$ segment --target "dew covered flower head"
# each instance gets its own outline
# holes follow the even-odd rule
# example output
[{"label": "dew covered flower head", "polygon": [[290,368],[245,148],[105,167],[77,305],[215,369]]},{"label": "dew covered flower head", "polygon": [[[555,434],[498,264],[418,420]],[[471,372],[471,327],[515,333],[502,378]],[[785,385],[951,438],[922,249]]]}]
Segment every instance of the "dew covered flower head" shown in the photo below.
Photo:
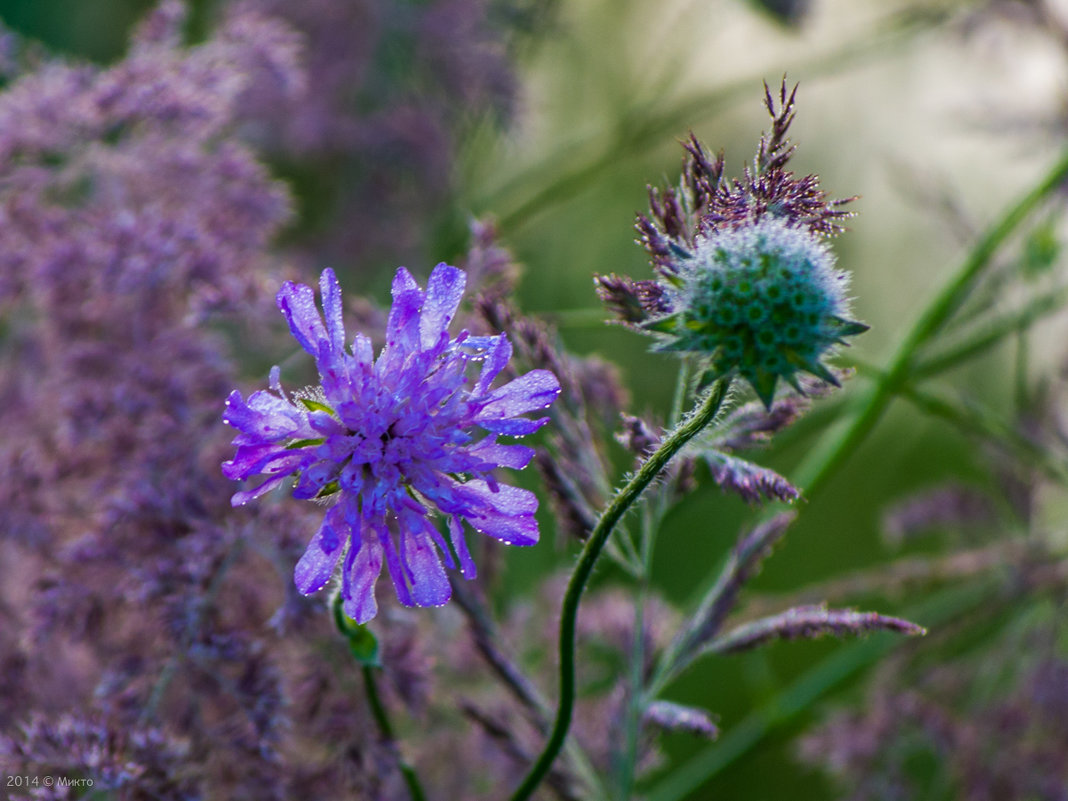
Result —
[{"label": "dew covered flower head", "polygon": [[507,544],[532,545],[538,541],[537,498],[530,491],[497,482],[493,472],[500,467],[522,469],[535,454],[531,447],[497,441],[499,437],[518,437],[537,431],[549,418],[527,419],[520,415],[548,408],[561,390],[557,378],[548,370],[533,370],[493,389],[493,385],[510,360],[512,349],[506,335],[475,337],[462,330],[454,339],[447,333],[465,289],[465,272],[441,263],[433,271],[424,292],[405,268],[398,269],[392,284],[393,305],[388,317],[385,345],[375,360],[370,339],[360,333],[346,346],[339,284],[329,268],[321,275],[322,315],[310,286],[286,282],[276,298],[295,339],[316,361],[322,385],[287,395],[280,386],[278,367],[271,370],[270,391],[256,391],[246,400],[235,390],[227,400],[223,419],[237,430],[235,458],[222,464],[224,475],[237,481],[265,475],[259,486],[233,495],[234,506],[246,503],[293,477],[293,497],[333,501],[295,570],[295,585],[306,595],[322,589],[342,561],[341,595],[347,616],[364,623],[378,612],[373,590],[384,561],[401,603],[410,606],[439,606],[451,597],[444,564],[474,578],[476,569],[465,542],[463,523]]}]

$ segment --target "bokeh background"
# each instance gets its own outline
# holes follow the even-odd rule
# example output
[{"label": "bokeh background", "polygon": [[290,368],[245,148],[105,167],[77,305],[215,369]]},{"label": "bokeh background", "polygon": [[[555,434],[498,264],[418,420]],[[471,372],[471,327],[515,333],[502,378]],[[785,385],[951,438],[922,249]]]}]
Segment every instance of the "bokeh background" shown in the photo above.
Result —
[{"label": "bokeh background", "polygon": [[[662,411],[669,406],[676,365],[647,351],[647,341],[620,327],[603,325],[591,278],[596,272],[648,276],[646,254],[634,244],[633,215],[646,206],[646,185],[672,183],[679,173],[682,140],[692,131],[713,150],[725,149],[729,175],[746,165],[767,122],[761,81],[800,83],[794,171],[818,173],[832,196],[859,195],[848,230],[833,243],[840,265],[852,273],[855,317],[872,325],[841,361],[880,364],[988,224],[1047,170],[1068,140],[1068,8],[1063,3],[872,0],[642,2],[638,0],[533,0],[480,6],[489,30],[484,50],[474,49],[444,22],[419,41],[383,38],[358,70],[329,79],[360,81],[353,106],[382,124],[373,132],[323,142],[313,158],[299,130],[266,148],[267,163],[293,191],[297,212],[278,243],[303,275],[334,266],[348,292],[384,301],[392,270],[402,263],[425,276],[433,263],[457,258],[464,248],[469,218],[494,218],[501,240],[525,267],[517,296],[521,307],[554,323],[568,349],[618,362],[635,412]],[[755,653],[703,664],[677,683],[672,696],[716,711],[726,739],[717,746],[672,734],[665,744],[676,773],[654,774],[646,789],[677,779],[694,799],[838,798],[832,778],[797,757],[797,737],[837,708],[863,704],[878,661],[855,646],[832,642],[778,644]],[[952,480],[993,494],[1001,457],[952,427],[900,402],[818,496],[806,503],[799,521],[751,588],[756,603],[909,556],[946,554],[975,540],[945,532],[901,544],[886,537],[885,513],[916,491]],[[132,26],[155,4],[138,0],[0,0],[0,21],[23,39],[61,56],[108,64],[123,58]],[[654,584],[671,601],[689,603],[717,568],[753,509],[706,484],[674,512],[658,542]],[[1008,419],[1019,410],[1011,342],[947,376],[945,386]],[[570,562],[572,546],[561,534],[530,553],[508,553],[501,608],[534,591],[545,574]],[[1051,316],[1028,336],[1027,386],[1054,385],[1062,379],[1068,318]],[[840,408],[830,401],[782,439],[763,459],[787,476]],[[921,595],[878,590],[830,599],[895,613],[914,608]],[[426,98],[430,113],[387,116],[391,98],[409,93]],[[219,3],[194,2],[190,40],[207,34]],[[1054,529],[1066,507],[1052,488],[1034,513]],[[375,26],[392,13],[411,19],[423,4],[399,1],[376,10]],[[992,648],[1017,615],[1009,608],[985,632]],[[340,39],[361,40],[359,14],[341,18]],[[333,41],[307,56],[315,64],[345,51]],[[1010,241],[999,258],[1011,263],[1028,245],[1023,237]],[[827,686],[808,699],[803,683],[829,677]],[[760,737],[731,739],[731,731],[756,725]],[[1047,224],[1055,239],[1064,226],[1052,215]],[[445,58],[456,74],[443,76],[437,59]],[[468,51],[440,54],[456,41]]]}]

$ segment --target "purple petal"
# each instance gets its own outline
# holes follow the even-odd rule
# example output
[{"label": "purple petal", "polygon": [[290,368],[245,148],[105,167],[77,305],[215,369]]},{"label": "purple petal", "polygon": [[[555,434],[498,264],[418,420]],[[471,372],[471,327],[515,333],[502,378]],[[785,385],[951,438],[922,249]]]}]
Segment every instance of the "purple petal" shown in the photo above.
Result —
[{"label": "purple petal", "polygon": [[539,370],[531,371],[511,381],[492,392],[488,397],[488,401],[475,417],[476,422],[487,420],[501,420],[531,411],[547,409],[560,393],[560,383],[550,370]]},{"label": "purple petal", "polygon": [[466,449],[467,453],[494,465],[514,469],[522,469],[526,467],[535,454],[534,449],[523,445],[506,445],[497,443],[495,437],[490,436],[484,439],[475,445]]},{"label": "purple petal", "polygon": [[369,532],[369,536],[363,536],[358,548],[354,540],[349,552],[356,554],[351,560],[346,558],[345,579],[349,585],[344,593],[343,612],[361,625],[374,618],[377,613],[377,604],[375,596],[375,586],[382,567],[383,549],[374,535]]},{"label": "purple petal", "polygon": [[485,394],[489,389],[490,384],[507,364],[512,355],[512,347],[507,337],[501,333],[496,339],[484,362],[480,376],[473,392],[476,397]]},{"label": "purple petal", "polygon": [[456,564],[444,538],[436,525],[427,518],[423,512],[415,514],[407,515],[402,518],[401,527],[405,526],[404,518],[415,518],[408,521],[409,530],[417,535],[420,530],[424,531],[430,538],[441,554],[447,568],[456,569]]},{"label": "purple petal", "polygon": [[536,495],[528,490],[508,485],[501,485],[497,491],[493,491],[484,480],[472,480],[461,485],[465,495],[474,496],[493,509],[503,514],[514,515],[531,515],[538,509],[538,501]]},{"label": "purple petal", "polygon": [[533,420],[521,418],[509,420],[491,420],[479,421],[478,425],[491,433],[510,436],[524,436],[535,432],[550,420],[547,416]]},{"label": "purple petal", "polygon": [[474,527],[481,532],[509,544],[527,546],[536,544],[539,538],[538,526],[533,514],[538,506],[537,498],[531,491],[507,485],[500,485],[495,493],[485,481],[473,480],[465,483],[455,493],[468,502],[468,509],[460,513]]},{"label": "purple petal", "polygon": [[261,445],[244,445],[237,448],[234,458],[221,464],[222,472],[225,477],[231,480],[243,480],[259,473],[262,465],[268,461],[274,455],[285,452],[280,446],[274,443],[265,443]]},{"label": "purple petal", "polygon": [[402,526],[401,535],[401,555],[411,587],[411,597],[417,607],[431,607],[444,605],[451,596],[451,587],[433,542],[424,530],[412,530]]},{"label": "purple petal", "polygon": [[[347,434],[348,430],[339,420],[329,413],[318,410],[308,412],[308,422],[311,429],[318,434],[329,436],[343,436]],[[308,437],[313,439],[316,437]]]},{"label": "purple petal", "polygon": [[336,354],[344,351],[345,343],[345,337],[343,321],[343,311],[340,288],[333,269],[327,268],[322,273],[320,279],[320,289],[327,332],[329,337],[330,347]]},{"label": "purple petal", "polygon": [[366,368],[372,364],[373,360],[373,348],[371,340],[363,334],[357,334],[354,339],[352,350],[353,355],[358,365],[366,371]]},{"label": "purple petal", "polygon": [[378,374],[382,379],[401,367],[407,355],[418,350],[419,340],[419,313],[423,303],[423,293],[409,272],[401,267],[395,275],[392,286],[393,301],[387,322],[386,345],[376,366]]},{"label": "purple petal", "polygon": [[539,540],[539,531],[537,521],[532,517],[512,517],[490,513],[477,516],[465,516],[469,523],[482,533],[506,544],[527,547],[535,545]]},{"label": "purple petal", "polygon": [[467,331],[462,331],[456,338],[456,343],[462,345],[465,350],[474,350],[477,354],[482,355],[497,346],[498,342],[502,337],[506,338],[504,334],[489,336],[471,336]]},{"label": "purple petal", "polygon": [[267,445],[262,447],[242,446],[238,448],[234,460],[222,463],[223,475],[233,480],[242,480],[257,474],[270,475],[284,477],[313,463],[315,459],[315,454],[306,449],[285,450],[273,445]]},{"label": "purple petal", "polygon": [[260,497],[279,485],[286,477],[285,475],[279,475],[271,478],[265,481],[257,487],[253,489],[240,491],[234,494],[231,498],[231,506],[236,507],[245,505],[250,501]]},{"label": "purple petal", "polygon": [[415,605],[408,587],[407,581],[400,557],[397,552],[390,535],[384,525],[373,524],[376,534],[384,552],[386,566],[392,580],[398,600],[402,605],[410,607]]},{"label": "purple petal", "polygon": [[261,390],[253,393],[246,404],[239,391],[234,390],[227,399],[223,415],[224,421],[248,436],[235,438],[235,444],[256,444],[263,441],[274,442],[292,436],[300,431],[304,416],[302,412],[291,403],[268,392]]},{"label": "purple petal", "polygon": [[462,525],[456,516],[451,516],[448,520],[450,539],[459,559],[461,572],[465,579],[470,580],[477,577],[477,569],[468,549],[465,538]]},{"label": "purple petal", "polygon": [[276,296],[276,303],[286,318],[293,336],[304,349],[313,356],[319,356],[319,342],[327,339],[321,316],[315,302],[315,291],[309,286],[286,281]]},{"label": "purple petal", "polygon": [[339,504],[331,508],[326,514],[320,528],[310,542],[294,569],[294,581],[300,593],[308,595],[318,591],[324,587],[333,573],[350,535],[350,530],[343,517],[343,507]]},{"label": "purple petal", "polygon": [[421,311],[419,327],[422,350],[430,350],[438,344],[450,324],[462,298],[466,282],[466,276],[463,271],[440,262],[432,272],[428,283],[425,300]]}]

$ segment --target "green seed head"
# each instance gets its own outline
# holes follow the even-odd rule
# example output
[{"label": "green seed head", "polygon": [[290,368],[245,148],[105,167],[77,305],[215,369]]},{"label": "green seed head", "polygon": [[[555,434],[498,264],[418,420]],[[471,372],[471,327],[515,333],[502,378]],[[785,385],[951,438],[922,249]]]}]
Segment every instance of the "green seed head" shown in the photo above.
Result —
[{"label": "green seed head", "polygon": [[681,267],[682,283],[671,298],[672,311],[649,326],[663,335],[658,350],[707,353],[717,374],[735,371],[751,385],[766,406],[770,408],[779,378],[798,388],[797,373],[802,370],[834,384],[838,383],[820,359],[845,337],[867,330],[865,325],[848,320],[847,276],[835,269],[834,258],[820,238],[804,228],[789,226],[782,220],[767,214],[757,222],[715,232],[698,241],[693,255]]}]

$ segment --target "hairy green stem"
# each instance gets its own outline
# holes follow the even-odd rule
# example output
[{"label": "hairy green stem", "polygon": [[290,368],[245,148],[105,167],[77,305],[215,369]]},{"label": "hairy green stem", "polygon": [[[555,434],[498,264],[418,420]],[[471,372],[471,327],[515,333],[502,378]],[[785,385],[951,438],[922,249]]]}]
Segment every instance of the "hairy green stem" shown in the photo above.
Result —
[{"label": "hairy green stem", "polygon": [[1066,153],[1031,191],[1008,209],[1001,219],[988,229],[946,285],[924,311],[899,346],[884,375],[864,400],[859,411],[848,426],[827,446],[817,449],[801,466],[796,477],[796,484],[803,488],[810,501],[845,459],[876,425],[894,396],[900,392],[911,376],[918,349],[932,337],[960,307],[997,251],[1024,220],[1038,206],[1068,178],[1068,153]]},{"label": "hairy green stem", "polygon": [[695,436],[714,420],[727,393],[731,379],[723,378],[716,382],[697,410],[680,424],[647,459],[607,506],[585,545],[567,587],[562,606],[559,640],[560,697],[553,729],[541,754],[513,795],[510,801],[523,801],[529,798],[548,773],[566,738],[571,722],[575,699],[575,635],[577,615],[581,597],[596,562],[614,527],[676,454]]}]

